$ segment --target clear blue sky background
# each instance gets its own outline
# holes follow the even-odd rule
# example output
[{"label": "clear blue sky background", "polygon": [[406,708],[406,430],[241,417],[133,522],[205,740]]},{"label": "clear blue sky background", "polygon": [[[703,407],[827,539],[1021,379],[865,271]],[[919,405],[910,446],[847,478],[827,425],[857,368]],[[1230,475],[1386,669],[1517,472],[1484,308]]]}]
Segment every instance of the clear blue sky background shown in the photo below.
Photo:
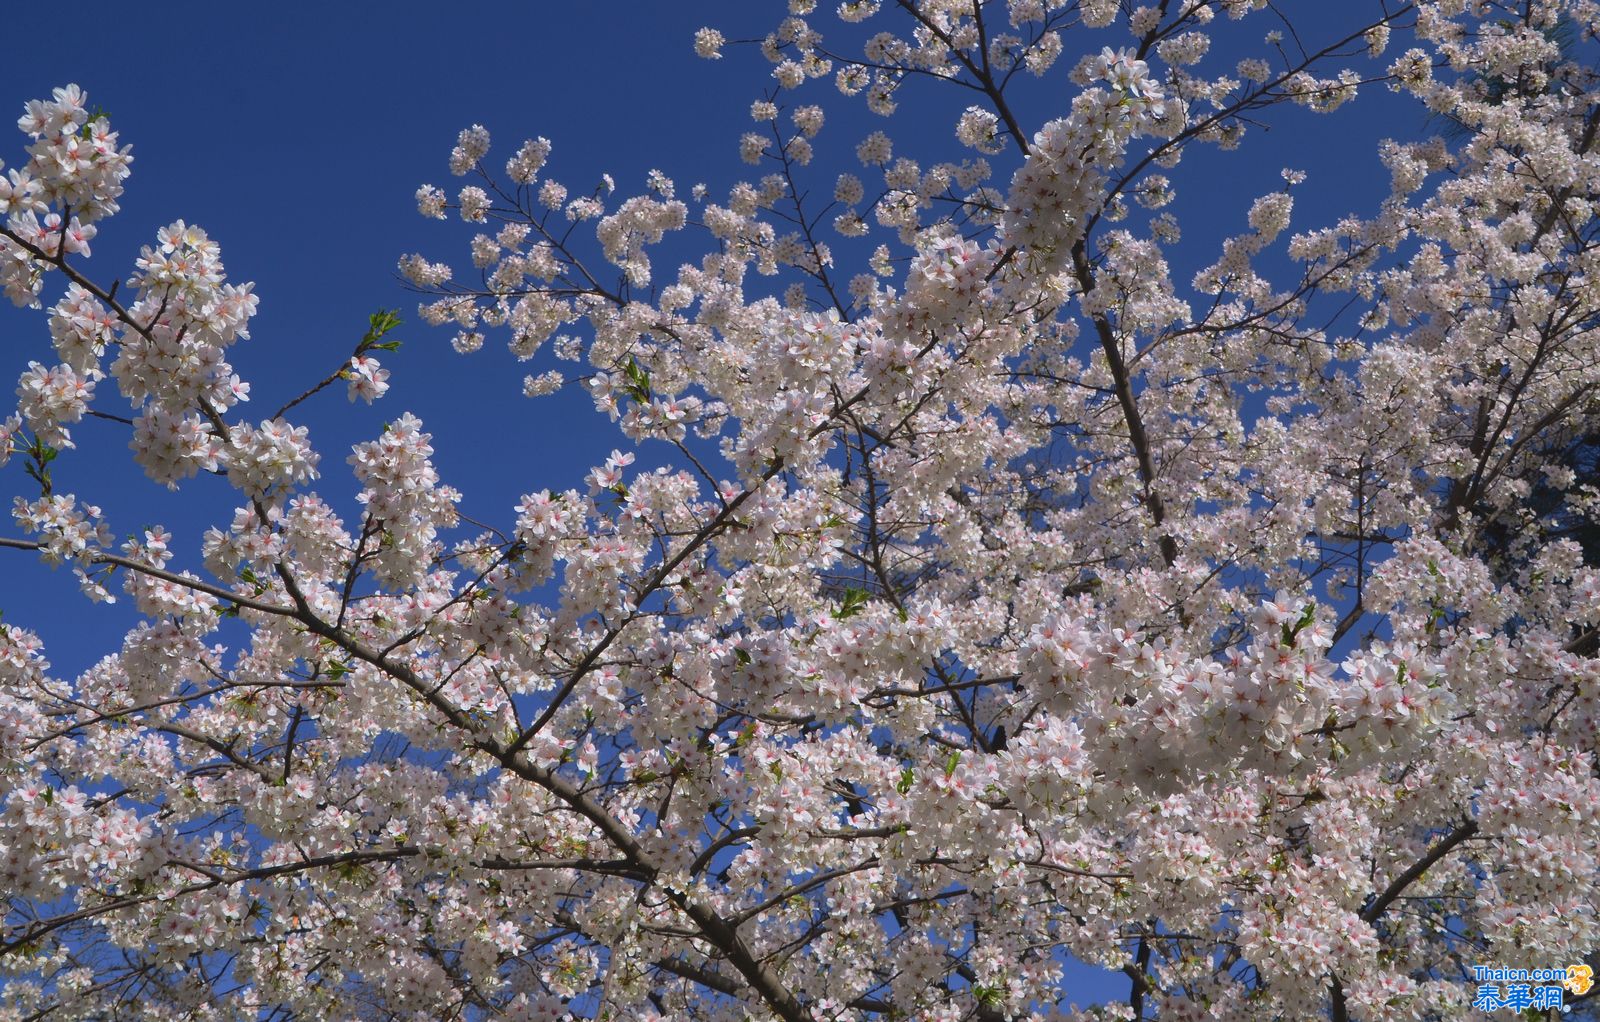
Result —
[{"label": "clear blue sky background", "polygon": [[[255,390],[241,414],[260,419],[346,358],[375,308],[401,309],[403,350],[383,360],[394,371],[390,395],[373,407],[346,404],[342,384],[290,417],[309,426],[324,457],[318,491],[347,510],[355,488],[343,460],[350,447],[408,409],[425,420],[445,480],[465,490],[468,514],[503,524],[520,493],[579,485],[584,471],[622,441],[580,392],[531,402],[520,397],[520,379],[543,364],[519,365],[496,336],[471,360],[449,351],[449,331],[424,327],[394,271],[398,256],[412,250],[469,270],[465,242],[476,229],[424,221],[415,212],[414,191],[425,180],[456,191],[445,164],[458,130],[477,121],[495,134],[490,164],[499,167],[522,138],[544,134],[556,145],[549,173],[581,193],[609,171],[630,195],[657,166],[686,188],[704,180],[716,199],[753,171],[737,161],[737,136],[749,127],[748,104],[770,86],[767,64],[749,47],[714,63],[693,56],[692,30],[712,23],[734,38],[763,34],[782,16],[782,3],[751,0],[479,3],[184,3],[146,5],[86,3],[53,17],[51,5],[27,4],[6,14],[6,51],[0,71],[0,161],[20,165],[24,138],[11,126],[24,101],[75,81],[105,110],[136,158],[121,214],[104,224],[87,271],[104,284],[129,275],[137,248],[173,219],[201,224],[220,243],[231,280],[256,282],[261,312],[232,359]],[[1322,225],[1351,210],[1370,209],[1386,188],[1375,139],[1418,134],[1424,117],[1379,91],[1327,119],[1298,114],[1237,154],[1200,154],[1171,175],[1179,185],[1186,244],[1172,255],[1176,280],[1216,257],[1219,230],[1238,232],[1251,199],[1278,186],[1284,165],[1311,172],[1298,197],[1295,229]],[[227,522],[235,501],[220,479],[189,480],[176,495],[149,483],[125,453],[127,427],[93,419],[73,428],[83,451],[66,453],[56,468],[57,489],[106,506],[119,538],[156,521],[175,531],[178,567],[198,567],[201,528]],[[116,648],[131,619],[127,607],[99,608],[78,597],[70,573],[48,571],[24,553],[0,550],[0,607],[7,620],[41,632],[58,675],[70,676]],[[855,142],[881,126],[923,160],[960,159],[951,113],[973,100],[969,93],[907,90],[904,114],[886,124],[818,82],[798,99],[828,107],[813,187],[827,193],[838,170],[855,170]],[[0,307],[0,414],[28,360],[54,363],[43,315]],[[1282,0],[1308,40],[1378,12],[1377,0]],[[1065,61],[1023,98],[1020,116],[1028,130],[1065,111],[1073,90]],[[1252,17],[1225,48],[1226,67],[1276,26],[1271,17]],[[4,496],[28,491],[16,460],[0,472]],[[108,381],[97,406],[121,414],[128,410]],[[1084,1002],[1127,981],[1117,977],[1084,987]],[[1092,46],[1125,44],[1126,34],[1100,33]],[[997,157],[1002,188],[1011,164]],[[18,534],[7,514],[0,534]]]}]

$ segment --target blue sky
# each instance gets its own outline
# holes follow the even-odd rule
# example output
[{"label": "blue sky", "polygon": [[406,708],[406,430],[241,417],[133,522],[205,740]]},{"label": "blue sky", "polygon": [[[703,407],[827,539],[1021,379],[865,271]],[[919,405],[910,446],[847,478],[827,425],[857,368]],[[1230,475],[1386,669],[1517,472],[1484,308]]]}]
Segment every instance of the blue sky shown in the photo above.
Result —
[{"label": "blue sky", "polygon": [[[230,279],[256,281],[261,310],[232,360],[255,389],[242,414],[262,418],[346,357],[375,308],[400,309],[404,350],[384,359],[394,373],[390,395],[372,408],[349,406],[339,387],[295,412],[323,453],[321,494],[343,504],[353,491],[343,453],[406,409],[418,414],[432,433],[444,478],[465,491],[467,512],[501,522],[520,493],[579,484],[583,472],[620,441],[579,392],[529,403],[517,391],[525,371],[494,339],[472,360],[451,353],[448,331],[423,326],[395,273],[396,258],[411,250],[464,267],[468,228],[422,220],[413,193],[424,180],[455,190],[444,164],[459,129],[482,122],[497,140],[489,163],[496,166],[525,137],[544,134],[556,145],[548,172],[579,192],[610,172],[628,193],[659,167],[683,187],[704,180],[714,200],[753,170],[737,161],[737,135],[749,128],[748,105],[771,85],[766,62],[749,46],[713,63],[693,56],[691,34],[701,24],[718,25],[733,39],[758,37],[778,22],[784,5],[740,0],[624,4],[564,3],[487,4],[470,0],[442,8],[414,3],[245,5],[178,2],[147,8],[90,2],[64,27],[35,4],[8,15],[13,43],[0,67],[0,112],[72,81],[83,86],[135,152],[122,214],[104,224],[87,271],[104,284],[128,274],[137,248],[173,219],[201,224],[221,244]],[[1216,229],[1240,230],[1251,198],[1277,186],[1283,165],[1312,172],[1298,199],[1297,228],[1372,204],[1384,182],[1371,142],[1385,134],[1413,134],[1421,116],[1371,94],[1330,118],[1291,117],[1238,153],[1201,152],[1177,171],[1186,241],[1172,256],[1176,280],[1216,257]],[[124,426],[92,420],[77,427],[80,447],[56,464],[57,489],[106,506],[118,536],[158,521],[175,530],[180,562],[197,560],[199,526],[227,520],[232,501],[220,480],[195,479],[175,495],[148,483],[124,452]],[[829,108],[813,182],[824,193],[839,170],[857,170],[852,149],[870,130],[889,129],[901,151],[927,160],[962,157],[951,134],[954,115],[974,94],[918,85],[904,90],[903,112],[887,123],[816,82],[801,97]],[[49,573],[12,553],[0,562],[0,610],[43,634],[59,671],[76,672],[113,646],[122,614],[84,604],[67,572]],[[0,307],[0,379],[12,379],[31,360],[52,361],[41,315]],[[1378,12],[1378,0],[1290,0],[1280,5],[1308,34]],[[1071,95],[1066,60],[1016,104],[1027,130],[1062,112]],[[1272,17],[1260,16],[1238,28],[1219,21],[1225,49],[1258,49]],[[0,160],[18,165],[24,138],[0,118]],[[19,492],[20,464],[7,467],[7,494]],[[126,411],[106,386],[99,407]],[[1109,31],[1093,45],[1126,41]]]},{"label": "blue sky", "polygon": [[[401,310],[403,350],[384,359],[394,373],[390,395],[371,408],[346,404],[342,386],[296,411],[325,455],[319,491],[345,504],[355,489],[342,457],[407,408],[428,424],[447,479],[466,491],[470,513],[502,519],[521,492],[580,484],[582,472],[614,444],[613,436],[573,428],[573,416],[593,407],[581,394],[531,403],[518,394],[525,369],[494,344],[473,361],[451,353],[448,332],[423,326],[395,273],[396,259],[409,250],[464,264],[466,233],[418,217],[413,192],[425,179],[454,189],[445,164],[458,130],[478,121],[494,130],[501,159],[524,137],[542,134],[557,142],[553,167],[577,192],[611,171],[619,181],[640,183],[650,167],[677,163],[686,177],[707,151],[726,153],[725,172],[739,170],[729,123],[744,124],[749,96],[717,85],[719,68],[692,56],[690,24],[675,5],[640,4],[623,19],[597,4],[425,5],[166,3],[158,9],[88,3],[66,30],[36,5],[8,16],[13,55],[0,63],[0,110],[20,112],[23,102],[75,81],[105,110],[136,158],[120,215],[104,223],[86,271],[103,284],[128,275],[137,251],[160,226],[180,218],[202,225],[220,244],[231,281],[254,280],[261,303],[249,340],[232,349],[233,362],[255,389],[242,415],[264,417],[345,358],[379,307]],[[56,463],[56,489],[105,506],[118,536],[158,521],[175,530],[183,563],[197,561],[199,526],[228,520],[229,495],[219,479],[192,480],[175,495],[147,482],[125,453],[125,426],[88,420],[74,429],[80,447]],[[115,647],[123,614],[79,600],[68,572],[50,573],[13,551],[0,564],[0,611],[42,634],[58,672],[76,672]],[[42,315],[0,307],[0,377],[11,381],[29,360],[53,362]],[[9,167],[24,162],[22,136],[0,117],[0,158]],[[20,463],[4,468],[7,500],[23,486]],[[708,20],[745,6],[726,2],[699,4]],[[127,411],[107,386],[98,407]]]},{"label": "blue sky", "polygon": [[[262,303],[249,340],[233,350],[235,365],[255,389],[242,414],[262,418],[347,357],[373,310],[399,308],[404,349],[383,359],[393,373],[391,394],[373,407],[347,405],[341,386],[296,413],[324,454],[318,492],[347,509],[355,487],[342,460],[352,443],[371,437],[405,409],[417,413],[432,433],[443,478],[466,492],[465,511],[503,524],[520,493],[581,485],[583,471],[623,442],[580,392],[531,403],[519,395],[524,372],[495,338],[470,360],[449,351],[449,331],[425,327],[395,273],[396,258],[411,250],[464,267],[469,229],[424,221],[415,212],[414,191],[425,180],[455,191],[445,163],[458,131],[476,121],[493,131],[495,166],[524,138],[543,134],[555,143],[550,173],[579,192],[609,171],[630,194],[657,167],[686,187],[704,180],[715,198],[752,171],[737,161],[737,137],[749,126],[748,107],[770,83],[765,62],[749,48],[712,63],[693,56],[691,34],[701,24],[718,25],[732,38],[763,33],[782,16],[782,4],[726,0],[646,3],[248,4],[76,5],[69,25],[37,3],[7,13],[8,44],[0,79],[1,161],[21,164],[23,136],[8,127],[24,101],[76,81],[135,151],[122,214],[104,224],[87,271],[104,284],[128,276],[137,248],[173,219],[201,224],[219,243],[232,281],[255,280]],[[1176,280],[1215,258],[1219,229],[1239,230],[1252,197],[1276,187],[1284,165],[1311,173],[1299,199],[1296,228],[1316,226],[1373,204],[1387,189],[1373,142],[1422,130],[1422,115],[1379,94],[1325,119],[1297,116],[1239,154],[1202,153],[1171,175],[1183,192],[1186,245],[1173,257]],[[119,537],[158,521],[175,531],[178,567],[197,567],[201,528],[227,522],[235,502],[221,480],[192,479],[175,495],[148,482],[125,454],[126,426],[88,420],[73,430],[83,450],[66,454],[56,468],[57,489],[106,506]],[[70,676],[116,648],[129,611],[87,604],[66,571],[52,573],[24,554],[0,550],[0,606],[6,620],[41,632],[58,674]],[[815,186],[826,192],[838,170],[859,170],[850,154],[867,132],[884,127],[913,155],[959,159],[951,113],[973,100],[968,93],[934,96],[908,89],[906,114],[886,124],[820,84],[808,100],[828,107]],[[0,307],[0,388],[8,394],[28,360],[53,361],[42,315]],[[1064,111],[1071,95],[1065,62],[1025,96],[1019,112],[1027,130]],[[1279,6],[1303,25],[1375,15],[1378,0],[1286,0]],[[6,497],[24,491],[20,463],[0,470]],[[1253,44],[1275,23],[1258,16],[1241,32]],[[107,385],[99,407],[126,411]]]}]

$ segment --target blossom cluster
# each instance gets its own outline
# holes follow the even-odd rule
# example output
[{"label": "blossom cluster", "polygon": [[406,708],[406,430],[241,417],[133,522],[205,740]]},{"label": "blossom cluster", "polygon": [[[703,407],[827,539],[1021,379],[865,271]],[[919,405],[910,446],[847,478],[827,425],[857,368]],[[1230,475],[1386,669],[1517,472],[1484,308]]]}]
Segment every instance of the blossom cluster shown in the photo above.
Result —
[{"label": "blossom cluster", "polygon": [[[1531,0],[1515,22],[1460,0],[1327,14],[1342,26],[1320,45],[1305,24],[1289,46],[1267,2],[788,2],[770,34],[745,44],[712,27],[691,34],[699,57],[769,65],[727,158],[758,168],[720,194],[654,169],[642,182],[569,189],[550,141],[536,136],[499,156],[486,126],[462,130],[444,165],[460,184],[415,192],[430,229],[459,230],[469,273],[419,253],[399,265],[460,353],[532,363],[521,393],[582,386],[616,448],[570,480],[527,480],[515,505],[475,521],[420,419],[403,411],[337,460],[285,415],[330,388],[369,404],[390,388],[391,313],[284,412],[240,415],[253,390],[227,360],[256,311],[253,288],[228,283],[216,241],[177,221],[142,250],[123,299],[81,269],[127,178],[128,152],[75,87],[25,108],[28,163],[0,183],[0,284],[24,306],[61,281],[0,430],[17,532],[0,543],[73,568],[91,599],[120,585],[138,622],[77,678],[60,678],[24,624],[0,622],[0,876],[12,897],[0,926],[0,1017],[478,1019],[747,1019],[811,1022],[1475,1017],[1461,953],[1486,966],[1580,961],[1600,947],[1600,584],[1593,457],[1600,343],[1593,202],[1596,72],[1565,26],[1600,32],[1593,5]],[[1216,196],[1190,168],[1253,145],[1259,129],[1365,102],[1376,83],[1452,128],[1379,145],[1375,208],[1331,217],[1295,169],[1263,193]],[[101,508],[53,489],[50,464],[85,455],[84,417],[104,413],[154,482],[230,492],[233,514],[195,538],[151,524],[119,544]],[[930,161],[895,118],[922,102],[910,80],[959,92],[951,159]],[[1119,976],[1124,995],[1082,1008],[1073,961]],[[864,133],[820,95],[831,87],[887,121]]]}]

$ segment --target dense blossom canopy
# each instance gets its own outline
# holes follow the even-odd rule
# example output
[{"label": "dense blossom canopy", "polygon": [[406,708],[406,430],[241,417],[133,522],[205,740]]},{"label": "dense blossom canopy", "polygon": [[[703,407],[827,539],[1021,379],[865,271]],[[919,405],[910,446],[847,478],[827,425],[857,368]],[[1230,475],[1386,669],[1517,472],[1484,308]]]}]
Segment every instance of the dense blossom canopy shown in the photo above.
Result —
[{"label": "dense blossom canopy", "polygon": [[[1600,418],[1600,84],[1592,0],[1343,0],[1327,39],[1287,26],[1266,0],[847,0],[834,14],[791,0],[770,36],[743,43],[689,23],[680,42],[708,60],[759,50],[771,64],[736,150],[760,175],[718,196],[653,173],[643,188],[568,189],[543,137],[495,155],[486,128],[468,127],[447,162],[459,185],[417,191],[424,217],[466,221],[473,272],[409,254],[400,269],[465,354],[496,338],[543,366],[521,385],[530,398],[583,386],[619,448],[575,490],[538,486],[491,523],[468,522],[422,421],[403,411],[339,462],[294,417],[303,401],[384,399],[395,317],[380,313],[349,359],[276,414],[259,412],[228,360],[257,307],[251,285],[229,282],[216,241],[184,221],[160,231],[117,287],[85,268],[131,170],[130,150],[73,85],[25,106],[26,154],[0,176],[0,289],[45,317],[0,427],[0,463],[14,521],[0,545],[74,571],[89,599],[132,601],[143,621],[79,678],[57,677],[22,607],[0,629],[0,1019],[745,1020],[1442,1019],[1502,1017],[1475,1004],[1471,966],[1561,967],[1598,948],[1600,576],[1572,535],[1600,506],[1567,454]],[[1377,207],[1329,224],[1294,224],[1295,187],[1326,168],[1291,167],[1226,235],[1183,233],[1185,162],[1258,142],[1262,126],[1372,100],[1410,103],[1424,135],[1379,146],[1393,186]],[[181,535],[55,490],[49,471],[85,415],[120,416],[131,455],[157,484],[233,492],[238,511],[202,535]],[[948,102],[948,161],[923,164],[896,150],[912,95]],[[867,137],[831,138],[823,101],[834,89],[887,119]],[[1092,1004],[1063,977],[1074,960],[1125,973],[1119,1000]],[[1048,120],[1021,122],[1024,89],[1049,98]]]}]

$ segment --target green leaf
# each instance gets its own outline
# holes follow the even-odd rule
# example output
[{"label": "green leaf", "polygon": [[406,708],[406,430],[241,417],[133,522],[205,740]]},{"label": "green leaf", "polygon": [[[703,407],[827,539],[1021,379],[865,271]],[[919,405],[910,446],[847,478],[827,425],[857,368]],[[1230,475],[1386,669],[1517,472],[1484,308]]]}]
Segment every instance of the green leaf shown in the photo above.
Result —
[{"label": "green leaf", "polygon": [[1299,619],[1292,627],[1287,624],[1282,625],[1282,638],[1283,644],[1291,647],[1295,645],[1298,634],[1314,622],[1316,604],[1312,600],[1304,609]]},{"label": "green leaf", "polygon": [[953,750],[947,758],[945,765],[945,776],[950,777],[955,771],[961,759],[961,750]]},{"label": "green leaf", "polygon": [[379,344],[385,336],[403,322],[394,310],[381,309],[369,316],[369,328],[363,338],[362,348],[382,346],[387,350],[396,350],[399,344],[398,340]]},{"label": "green leaf", "polygon": [[627,383],[624,389],[626,393],[636,401],[642,403],[648,402],[650,398],[651,381],[649,373],[639,365],[631,355],[623,370]]},{"label": "green leaf", "polygon": [[31,460],[25,465],[26,474],[40,485],[42,495],[49,496],[52,492],[52,484],[51,475],[46,466],[57,458],[59,452],[35,436],[30,445],[23,449]]},{"label": "green leaf", "polygon": [[97,104],[89,110],[86,121],[80,130],[80,137],[84,140],[90,140],[93,136],[93,126],[100,121],[109,121],[109,112]]},{"label": "green leaf", "polygon": [[1314,622],[1316,605],[1314,601],[1308,603],[1304,609],[1300,618],[1294,627],[1297,633]]},{"label": "green leaf", "polygon": [[843,620],[858,614],[868,602],[869,596],[864,590],[853,588],[847,588],[840,606],[831,613],[835,619]]},{"label": "green leaf", "polygon": [[747,666],[752,662],[752,658],[749,652],[742,648],[735,648],[734,653],[736,661],[743,666]]},{"label": "green leaf", "polygon": [[914,770],[910,767],[905,767],[902,771],[900,778],[896,784],[896,790],[899,794],[903,795],[907,794],[913,785],[914,781]]}]

